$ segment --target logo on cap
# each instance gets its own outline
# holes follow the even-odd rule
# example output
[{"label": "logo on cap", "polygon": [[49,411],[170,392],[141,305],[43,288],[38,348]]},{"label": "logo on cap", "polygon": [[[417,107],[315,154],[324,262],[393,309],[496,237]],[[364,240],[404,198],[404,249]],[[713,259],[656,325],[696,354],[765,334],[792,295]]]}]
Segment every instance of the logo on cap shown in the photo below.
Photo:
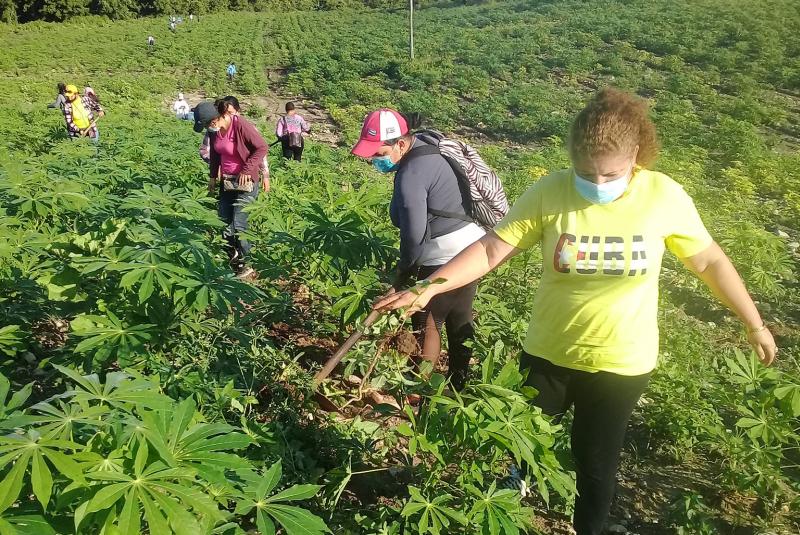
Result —
[{"label": "logo on cap", "polygon": [[376,136],[377,135],[377,131],[374,129],[368,129],[367,131],[368,135],[372,136]]},{"label": "logo on cap", "polygon": [[386,134],[388,135],[395,134],[397,129],[393,126],[391,126],[386,128]]}]

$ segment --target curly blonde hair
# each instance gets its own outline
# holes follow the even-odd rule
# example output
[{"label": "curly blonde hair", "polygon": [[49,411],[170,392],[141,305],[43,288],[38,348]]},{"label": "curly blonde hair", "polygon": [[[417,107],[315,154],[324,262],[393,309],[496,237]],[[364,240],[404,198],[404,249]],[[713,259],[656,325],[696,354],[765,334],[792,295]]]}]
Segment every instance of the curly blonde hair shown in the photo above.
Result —
[{"label": "curly blonde hair", "polygon": [[570,156],[574,159],[579,155],[595,156],[609,154],[630,154],[639,146],[636,160],[638,165],[646,167],[654,163],[658,156],[660,146],[654,125],[649,116],[649,106],[645,100],[633,94],[611,87],[607,87],[597,92],[575,119],[571,128],[568,145]]}]

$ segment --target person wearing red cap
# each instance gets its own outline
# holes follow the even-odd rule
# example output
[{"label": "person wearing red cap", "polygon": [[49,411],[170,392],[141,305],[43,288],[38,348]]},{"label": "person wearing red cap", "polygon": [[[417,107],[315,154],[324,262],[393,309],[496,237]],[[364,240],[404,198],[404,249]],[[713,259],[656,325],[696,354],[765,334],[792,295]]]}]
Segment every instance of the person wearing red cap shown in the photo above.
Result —
[{"label": "person wearing red cap", "polygon": [[[457,176],[446,159],[435,151],[415,154],[413,158],[406,158],[412,151],[429,145],[409,130],[419,127],[420,116],[405,116],[392,109],[381,109],[371,113],[366,117],[359,140],[351,152],[355,155],[370,160],[377,171],[384,173],[395,172],[393,194],[390,207],[391,222],[400,230],[400,256],[393,285],[394,289],[400,289],[413,278],[423,280],[484,235],[484,231],[467,215],[468,200],[463,199]],[[422,357],[435,365],[441,353],[441,330],[443,326],[447,329],[449,362],[448,375],[454,389],[460,390],[466,382],[471,351],[464,342],[474,337],[473,314],[473,303],[477,287],[477,280],[463,287],[441,294],[411,318],[422,350]]]}]

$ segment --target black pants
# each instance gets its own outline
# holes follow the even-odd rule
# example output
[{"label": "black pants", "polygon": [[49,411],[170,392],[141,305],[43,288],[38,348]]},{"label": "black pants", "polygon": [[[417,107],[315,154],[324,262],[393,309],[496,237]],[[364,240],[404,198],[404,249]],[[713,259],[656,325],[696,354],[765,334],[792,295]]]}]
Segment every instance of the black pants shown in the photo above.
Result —
[{"label": "black pants", "polygon": [[525,384],[536,388],[540,394],[532,402],[546,414],[560,417],[574,404],[574,415],[571,433],[571,447],[576,469],[578,495],[575,506],[574,527],[578,535],[600,535],[603,531],[615,491],[618,464],[628,422],[632,412],[649,381],[650,373],[637,376],[625,376],[607,372],[587,372],[560,367],[546,360],[523,353],[520,362],[520,369],[531,369]]},{"label": "black pants", "polygon": [[[417,335],[420,347],[424,349],[430,344],[426,342],[426,335],[431,327],[436,329],[435,337],[439,339],[443,325],[446,329],[448,340],[448,352],[449,358],[448,375],[452,375],[454,371],[458,371],[465,375],[472,353],[471,349],[465,346],[465,342],[474,337],[473,312],[473,303],[476,293],[478,282],[476,281],[469,285],[435,296],[424,309],[412,315],[412,324]],[[418,280],[425,279],[442,266],[421,266],[418,272]],[[427,360],[431,360],[435,364],[438,360],[439,355],[436,351],[434,355],[423,355]]]},{"label": "black pants", "polygon": [[301,161],[301,159],[304,147],[290,147],[287,141],[282,141],[282,153],[284,158],[289,159],[293,159],[297,161]]},{"label": "black pants", "polygon": [[222,234],[228,244],[227,251],[230,258],[239,267],[243,265],[251,249],[251,244],[241,235],[248,230],[248,213],[244,211],[245,207],[256,199],[260,190],[260,184],[259,180],[253,180],[253,192],[226,191],[220,184],[218,207],[218,215],[225,224]]}]

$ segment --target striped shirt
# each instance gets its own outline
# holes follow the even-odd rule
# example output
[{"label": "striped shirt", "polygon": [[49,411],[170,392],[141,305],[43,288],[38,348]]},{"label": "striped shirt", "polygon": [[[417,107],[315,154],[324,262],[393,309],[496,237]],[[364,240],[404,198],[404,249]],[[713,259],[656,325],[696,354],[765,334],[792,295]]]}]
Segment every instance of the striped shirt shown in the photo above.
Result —
[{"label": "striped shirt", "polygon": [[276,129],[276,136],[280,138],[289,133],[293,133],[310,132],[310,126],[304,118],[297,114],[292,115],[285,115],[279,120]]},{"label": "striped shirt", "polygon": [[[95,118],[94,113],[99,113],[103,110],[97,101],[88,96],[83,96],[80,100],[87,111],[89,120],[92,124],[88,132],[88,137],[93,138],[97,136],[97,128],[94,122]],[[81,137],[80,128],[74,123],[72,110],[73,104],[67,100],[64,104],[62,109],[64,114],[66,124],[69,136],[73,138]]]}]

